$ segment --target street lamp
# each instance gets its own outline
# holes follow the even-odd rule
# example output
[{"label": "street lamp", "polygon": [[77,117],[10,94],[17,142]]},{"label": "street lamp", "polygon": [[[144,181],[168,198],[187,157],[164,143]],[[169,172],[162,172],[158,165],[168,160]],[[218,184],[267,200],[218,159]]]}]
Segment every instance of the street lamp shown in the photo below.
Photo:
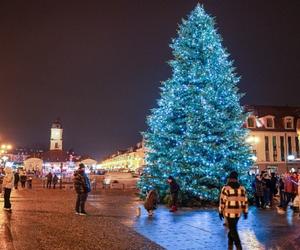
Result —
[{"label": "street lamp", "polygon": [[8,144],[2,144],[1,147],[2,152],[3,151],[7,151],[12,149],[12,145]]}]

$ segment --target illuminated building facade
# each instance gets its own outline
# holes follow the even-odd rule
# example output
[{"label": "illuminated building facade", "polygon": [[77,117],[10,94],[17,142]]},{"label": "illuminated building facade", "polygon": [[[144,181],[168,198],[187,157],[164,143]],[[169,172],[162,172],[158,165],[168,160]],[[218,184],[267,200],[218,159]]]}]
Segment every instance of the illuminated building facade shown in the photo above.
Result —
[{"label": "illuminated building facade", "polygon": [[246,106],[246,110],[250,113],[245,125],[250,131],[247,141],[250,143],[253,151],[255,164],[252,170],[267,170],[271,172],[283,173],[287,171],[296,171],[300,172],[300,107],[289,107],[285,106],[281,107],[275,106]]},{"label": "illuminated building facade", "polygon": [[63,148],[63,139],[62,137],[63,133],[63,129],[61,123],[59,119],[58,119],[54,122],[53,123],[51,128],[50,145],[50,150],[62,150]]},{"label": "illuminated building facade", "polygon": [[72,161],[72,155],[65,151],[63,151],[63,139],[62,135],[63,129],[60,120],[57,119],[52,123],[50,135],[50,150],[43,153],[39,155],[32,155],[24,161],[24,168],[28,171],[37,171],[44,174],[51,172],[64,175],[71,175],[74,171],[76,166],[74,161]]},{"label": "illuminated building facade", "polygon": [[[300,107],[289,107],[249,105],[250,106],[246,106],[246,111],[250,114],[245,123],[245,127],[249,128],[249,135],[246,140],[252,146],[254,165],[251,170],[253,173],[265,170],[270,172],[283,173],[287,171],[295,171],[300,172]],[[119,171],[121,170],[136,171],[142,168],[145,163],[145,150],[143,144],[141,143],[136,147],[121,151],[109,156],[100,163],[100,167],[107,170]]]},{"label": "illuminated building facade", "polygon": [[134,147],[132,147],[126,150],[119,151],[116,153],[109,156],[99,163],[100,167],[100,168],[111,171],[130,171],[137,172],[144,166],[145,152],[143,143],[139,143]]}]

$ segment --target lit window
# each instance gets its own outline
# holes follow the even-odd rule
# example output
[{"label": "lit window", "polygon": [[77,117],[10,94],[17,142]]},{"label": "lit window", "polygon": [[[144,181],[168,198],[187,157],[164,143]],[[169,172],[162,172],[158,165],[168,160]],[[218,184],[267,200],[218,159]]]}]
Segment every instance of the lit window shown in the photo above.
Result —
[{"label": "lit window", "polygon": [[253,117],[249,117],[247,120],[247,127],[250,128],[255,128],[255,118]]},{"label": "lit window", "polygon": [[285,117],[284,121],[285,123],[285,129],[294,129],[294,118],[292,117]]},{"label": "lit window", "polygon": [[273,129],[274,127],[274,118],[272,117],[266,117],[266,120],[265,127],[269,129]]}]

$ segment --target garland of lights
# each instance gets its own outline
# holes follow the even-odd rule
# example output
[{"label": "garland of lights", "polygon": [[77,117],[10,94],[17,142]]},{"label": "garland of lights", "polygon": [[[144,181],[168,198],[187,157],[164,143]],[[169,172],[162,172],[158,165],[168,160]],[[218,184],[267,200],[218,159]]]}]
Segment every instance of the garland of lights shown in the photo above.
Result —
[{"label": "garland of lights", "polygon": [[222,46],[221,37],[216,31],[214,19],[205,12],[202,6],[198,4],[188,17],[179,27],[178,37],[172,40],[171,46],[174,58],[169,62],[172,69],[172,77],[161,84],[161,94],[157,107],[151,110],[151,115],[147,118],[148,130],[144,133],[146,152],[146,166],[138,184],[143,196],[150,189],[155,188],[164,196],[168,187],[166,179],[169,175],[173,176],[180,185],[182,193],[191,197],[196,197],[208,201],[217,201],[219,194],[220,188],[226,181],[226,176],[233,170],[238,171],[242,183],[246,185],[247,173],[252,163],[249,145],[245,141],[248,131],[242,127],[246,116],[240,104],[241,95],[238,91],[237,85],[239,78],[234,72],[233,62],[229,59],[229,55]]}]

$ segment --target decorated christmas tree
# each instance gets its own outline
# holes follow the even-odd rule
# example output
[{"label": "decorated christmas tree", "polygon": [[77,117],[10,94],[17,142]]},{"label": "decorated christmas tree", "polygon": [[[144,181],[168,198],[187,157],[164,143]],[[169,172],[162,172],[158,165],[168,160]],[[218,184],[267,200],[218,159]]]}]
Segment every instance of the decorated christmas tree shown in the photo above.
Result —
[{"label": "decorated christmas tree", "polygon": [[178,37],[173,40],[170,46],[173,51],[174,59],[169,62],[173,72],[171,78],[162,83],[160,97],[157,108],[153,109],[147,121],[148,129],[144,134],[146,152],[146,167],[138,185],[143,195],[149,188],[156,188],[162,195],[166,194],[167,188],[166,178],[171,175],[176,179],[180,186],[182,193],[191,197],[198,197],[203,200],[214,201],[218,199],[220,188],[225,182],[229,172],[234,170],[238,172],[242,183],[246,185],[247,173],[251,164],[251,152],[249,146],[245,141],[248,132],[243,126],[246,116],[240,104],[241,95],[238,91],[237,85],[239,78],[234,71],[233,62],[229,59],[229,55],[222,45],[222,39],[216,30],[214,19],[206,13],[201,5],[197,5],[188,17],[183,21],[178,30]]}]

